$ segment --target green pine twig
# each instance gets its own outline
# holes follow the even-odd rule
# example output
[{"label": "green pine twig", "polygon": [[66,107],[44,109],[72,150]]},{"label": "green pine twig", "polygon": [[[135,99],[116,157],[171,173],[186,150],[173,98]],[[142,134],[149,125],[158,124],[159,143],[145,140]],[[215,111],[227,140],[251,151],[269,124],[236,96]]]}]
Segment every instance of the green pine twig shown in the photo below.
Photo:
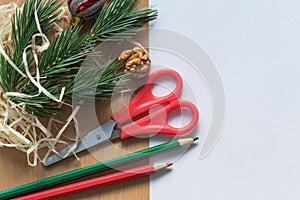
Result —
[{"label": "green pine twig", "polygon": [[[140,30],[140,28],[148,22],[157,18],[157,11],[152,9],[146,8],[137,11],[138,0],[114,0],[101,10],[99,16],[91,30],[80,37],[79,33],[82,27],[69,27],[54,39],[49,48],[40,55],[39,62],[39,73],[42,78],[40,84],[58,99],[63,87],[66,87],[65,100],[71,100],[73,92],[92,91],[88,89],[96,86],[95,95],[89,92],[84,95],[91,96],[98,98],[106,98],[110,96],[114,90],[115,84],[115,80],[119,79],[123,74],[120,69],[122,63],[116,60],[110,61],[103,66],[100,66],[82,73],[80,69],[82,63],[96,45],[100,42],[108,40],[121,40],[132,37],[132,34]],[[61,111],[58,106],[60,104],[42,94],[33,98],[25,98],[15,97],[11,99],[16,103],[25,103],[27,111],[37,116],[44,117],[54,117]],[[18,81],[20,77],[8,78],[2,72],[1,77],[5,79],[3,84],[11,87],[5,87],[6,91],[12,91],[21,92],[27,94],[38,94],[38,89],[31,83],[28,78],[22,78]],[[46,13],[44,10],[46,6],[51,7],[47,13],[53,13],[54,8],[60,4],[42,4],[38,8],[38,12],[42,14]],[[6,68],[10,68],[9,74],[15,76],[16,72],[4,61],[0,58],[1,72]],[[23,11],[20,15],[16,15],[15,22],[19,27],[22,22],[23,16],[30,15],[29,10],[27,13]],[[45,33],[50,31],[44,27],[48,22],[48,25],[54,23],[56,14],[49,18],[43,17],[46,19],[43,25]],[[82,82],[76,82],[76,86],[74,89],[74,81],[78,74],[88,77]],[[22,40],[29,42],[28,36],[19,35]],[[102,74],[101,78],[94,77],[97,72]],[[28,6],[34,2],[34,0],[27,0]],[[22,60],[19,68],[23,72]],[[18,47],[20,50],[26,46],[24,42],[22,47]],[[36,73],[32,70],[33,78]],[[4,63],[5,67],[2,67]]]},{"label": "green pine twig", "polygon": [[[11,34],[12,42],[13,52],[7,52],[10,56],[12,61],[18,66],[21,71],[24,71],[24,66],[22,60],[22,55],[25,48],[31,40],[34,34],[38,32],[38,30],[35,21],[35,4],[36,2],[37,14],[40,21],[41,28],[44,33],[49,33],[53,26],[55,21],[60,13],[56,11],[62,6],[63,2],[59,1],[28,0],[26,0],[22,8],[22,11],[19,9],[16,10],[15,15],[12,19],[12,36]],[[1,64],[0,74],[2,81],[1,85],[4,91],[17,92],[19,88],[15,85],[21,80],[23,80],[23,77],[7,63],[5,59],[1,55],[0,60],[0,66]],[[32,64],[33,59],[29,59],[29,64]]]}]

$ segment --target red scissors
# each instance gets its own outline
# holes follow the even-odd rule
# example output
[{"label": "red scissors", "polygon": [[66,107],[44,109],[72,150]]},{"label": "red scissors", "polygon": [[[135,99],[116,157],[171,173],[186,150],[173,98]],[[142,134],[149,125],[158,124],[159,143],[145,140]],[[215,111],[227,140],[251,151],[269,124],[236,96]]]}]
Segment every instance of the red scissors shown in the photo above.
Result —
[{"label": "red scissors", "polygon": [[[176,71],[168,69],[159,70],[151,74],[138,94],[130,101],[128,105],[118,112],[113,115],[111,120],[100,126],[81,138],[79,143],[74,153],[77,153],[106,141],[120,138],[123,140],[133,136],[135,137],[150,134],[155,134],[182,135],[191,132],[197,125],[199,118],[199,114],[195,105],[191,102],[178,99],[182,92],[183,84],[182,78]],[[190,123],[184,127],[180,128],[171,127],[167,122],[168,114],[172,111],[180,108],[184,108],[189,110],[192,115],[192,119]],[[176,89],[168,95],[163,97],[157,97],[153,95],[152,90],[154,84],[157,79],[166,76],[172,77],[176,82]],[[63,159],[62,157],[56,154],[53,154],[46,159],[43,164],[48,166]],[[150,113],[146,116],[134,121],[132,119],[153,109],[154,107],[158,108],[152,113]],[[75,143],[64,148],[59,151],[59,155],[65,155]],[[117,124],[118,124],[120,128],[119,132],[114,129]]]}]

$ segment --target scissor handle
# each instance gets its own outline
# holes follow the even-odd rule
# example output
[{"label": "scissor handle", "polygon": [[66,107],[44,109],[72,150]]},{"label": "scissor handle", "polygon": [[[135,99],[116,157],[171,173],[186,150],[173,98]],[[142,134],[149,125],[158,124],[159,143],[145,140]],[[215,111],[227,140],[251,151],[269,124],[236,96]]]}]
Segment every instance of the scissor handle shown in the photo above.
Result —
[{"label": "scissor handle", "polygon": [[[168,105],[149,115],[122,127],[121,132],[121,139],[125,139],[129,137],[142,135],[149,134],[163,134],[174,135],[174,136],[178,135],[182,135],[191,132],[196,126],[198,122],[199,118],[199,113],[196,107],[193,103],[187,101],[175,100]],[[190,123],[184,127],[180,128],[175,128],[169,125],[167,121],[168,115],[170,112],[179,108],[186,108],[190,110],[192,114],[192,119]]]},{"label": "scissor handle", "polygon": [[[137,95],[131,100],[129,104],[120,111],[118,113],[114,114],[112,118],[120,124],[124,124],[126,122],[143,113],[150,110],[154,106],[160,105],[162,106],[171,102],[179,98],[182,92],[183,82],[181,77],[176,71],[168,69],[162,69],[164,70],[159,70],[151,74],[148,78],[145,84]],[[152,91],[153,85],[158,78],[163,76],[169,76],[175,79],[177,84],[175,90],[166,96],[162,97],[157,97],[153,95]]]}]

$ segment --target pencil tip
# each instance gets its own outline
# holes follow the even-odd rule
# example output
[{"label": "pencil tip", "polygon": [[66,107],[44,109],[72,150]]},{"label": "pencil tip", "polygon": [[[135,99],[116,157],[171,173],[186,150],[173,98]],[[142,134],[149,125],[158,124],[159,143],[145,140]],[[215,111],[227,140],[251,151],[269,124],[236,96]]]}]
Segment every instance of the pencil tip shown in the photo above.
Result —
[{"label": "pencil tip", "polygon": [[200,139],[199,137],[195,137],[194,139],[193,137],[193,141],[196,141]]},{"label": "pencil tip", "polygon": [[164,169],[174,164],[172,163],[163,163],[159,164],[153,164],[154,170],[154,171],[158,171],[159,170]]}]

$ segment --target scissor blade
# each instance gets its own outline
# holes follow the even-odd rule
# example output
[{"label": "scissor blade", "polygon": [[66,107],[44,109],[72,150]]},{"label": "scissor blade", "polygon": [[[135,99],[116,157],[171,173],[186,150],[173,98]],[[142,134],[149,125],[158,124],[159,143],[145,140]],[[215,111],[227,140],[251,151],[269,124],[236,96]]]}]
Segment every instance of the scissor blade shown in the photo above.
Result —
[{"label": "scissor blade", "polygon": [[[113,130],[116,124],[117,123],[113,120],[109,120],[109,121],[90,132],[85,136],[81,138],[74,152],[77,153],[95,146],[108,140],[118,138],[118,133]],[[56,154],[51,154],[43,163],[44,166],[48,166],[65,159],[60,156]],[[59,154],[63,156],[67,154],[70,149],[76,144],[74,142],[58,151]],[[112,139],[112,135],[113,133],[113,137]],[[70,156],[73,154],[69,155]]]},{"label": "scissor blade", "polygon": [[[85,149],[82,150],[88,149],[105,141],[110,140],[116,123],[114,120],[109,120],[109,121],[95,129],[81,139],[83,146],[85,146]],[[77,153],[81,151],[74,151]]]}]

